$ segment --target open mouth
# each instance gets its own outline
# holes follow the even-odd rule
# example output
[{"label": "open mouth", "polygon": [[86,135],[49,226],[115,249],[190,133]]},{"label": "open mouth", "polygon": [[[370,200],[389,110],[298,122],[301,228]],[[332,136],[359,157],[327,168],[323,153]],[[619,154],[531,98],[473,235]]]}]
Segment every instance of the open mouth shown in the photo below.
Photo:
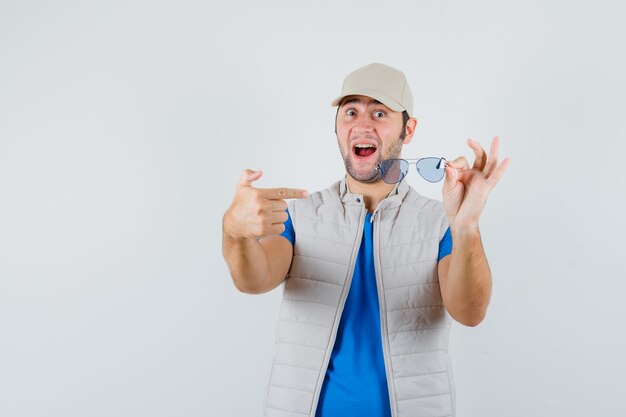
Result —
[{"label": "open mouth", "polygon": [[353,151],[355,155],[359,158],[365,159],[369,157],[375,153],[377,149],[375,145],[371,144],[357,144],[353,147]]}]

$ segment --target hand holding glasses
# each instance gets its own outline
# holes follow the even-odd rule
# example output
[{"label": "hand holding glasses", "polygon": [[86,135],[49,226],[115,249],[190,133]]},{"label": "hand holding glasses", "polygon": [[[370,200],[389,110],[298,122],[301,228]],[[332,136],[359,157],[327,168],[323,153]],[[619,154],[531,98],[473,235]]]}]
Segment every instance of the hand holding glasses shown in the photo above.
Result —
[{"label": "hand holding glasses", "polygon": [[417,159],[388,159],[375,166],[380,172],[382,180],[389,184],[395,184],[400,182],[407,175],[410,164],[415,164],[418,173],[426,180],[433,183],[439,182],[443,179],[445,172],[446,160],[442,157],[428,157]]}]

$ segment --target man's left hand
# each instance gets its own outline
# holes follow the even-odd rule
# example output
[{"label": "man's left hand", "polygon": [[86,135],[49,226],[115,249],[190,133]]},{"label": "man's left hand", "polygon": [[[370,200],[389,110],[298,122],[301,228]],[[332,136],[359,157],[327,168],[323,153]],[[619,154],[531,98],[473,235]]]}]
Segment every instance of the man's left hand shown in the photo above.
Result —
[{"label": "man's left hand", "polygon": [[479,218],[489,194],[501,178],[510,162],[510,158],[507,158],[497,165],[500,138],[495,137],[492,142],[489,157],[480,144],[470,139],[466,142],[473,151],[476,157],[471,169],[466,158],[460,157],[450,162],[446,160],[446,177],[442,188],[443,201],[449,220],[451,229],[455,230],[467,228],[477,228]]}]

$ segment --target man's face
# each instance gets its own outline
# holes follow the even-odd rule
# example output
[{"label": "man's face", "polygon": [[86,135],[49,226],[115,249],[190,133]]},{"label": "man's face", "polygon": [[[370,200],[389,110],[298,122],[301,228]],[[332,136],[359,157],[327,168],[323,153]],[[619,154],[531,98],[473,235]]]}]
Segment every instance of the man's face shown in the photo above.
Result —
[{"label": "man's face", "polygon": [[403,124],[402,113],[393,111],[375,99],[365,96],[347,96],[339,106],[337,117],[337,135],[338,143],[348,174],[359,182],[370,183],[380,181],[380,174],[376,167],[382,160],[400,157],[403,141],[401,137]]}]

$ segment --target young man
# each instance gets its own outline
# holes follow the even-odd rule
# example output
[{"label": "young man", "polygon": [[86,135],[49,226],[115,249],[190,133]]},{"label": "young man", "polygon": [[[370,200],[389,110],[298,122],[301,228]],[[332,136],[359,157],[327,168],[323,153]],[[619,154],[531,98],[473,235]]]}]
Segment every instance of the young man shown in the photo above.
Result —
[{"label": "young man", "polygon": [[476,157],[471,168],[464,156],[451,161],[437,160],[430,170],[444,170],[443,203],[419,195],[403,178],[400,162],[383,162],[400,158],[402,145],[411,142],[417,122],[413,115],[413,97],[402,71],[377,63],[360,68],[346,76],[340,96],[331,103],[338,108],[336,122],[337,141],[346,167],[346,177],[325,190],[308,195],[303,189],[256,189],[252,185],[263,173],[246,169],[223,221],[223,253],[237,289],[249,293],[265,293],[285,282],[278,326],[275,356],[263,415],[275,417],[298,416],[322,417],[347,416],[441,417],[455,415],[455,387],[448,354],[450,317],[467,326],[476,326],[484,319],[491,294],[491,275],[481,242],[478,221],[488,195],[507,168],[509,158],[497,165],[499,138],[493,140],[489,157],[478,143],[467,140]]}]

